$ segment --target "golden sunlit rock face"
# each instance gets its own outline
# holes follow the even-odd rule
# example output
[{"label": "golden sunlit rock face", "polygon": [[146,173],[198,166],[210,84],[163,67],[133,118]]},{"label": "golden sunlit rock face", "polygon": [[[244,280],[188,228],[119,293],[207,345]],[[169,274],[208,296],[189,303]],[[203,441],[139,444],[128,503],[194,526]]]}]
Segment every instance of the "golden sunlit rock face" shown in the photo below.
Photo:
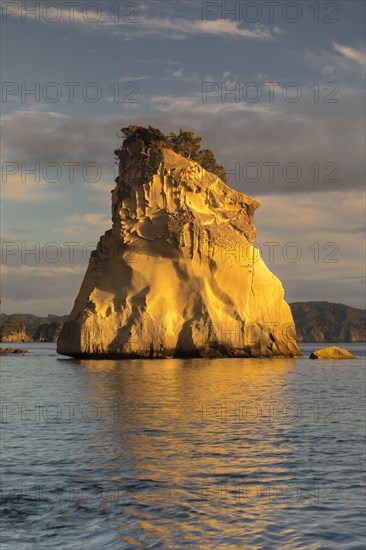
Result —
[{"label": "golden sunlit rock face", "polygon": [[333,346],[325,348],[312,352],[309,357],[311,359],[353,359],[356,357],[348,351],[342,348],[336,346]]},{"label": "golden sunlit rock face", "polygon": [[165,148],[145,147],[139,140],[123,147],[120,154],[119,176],[112,194],[112,213],[113,227],[102,236],[91,259],[73,309],[58,338],[57,351],[63,355],[93,357],[223,357],[300,356],[291,311],[284,299],[284,291],[280,282],[268,269],[254,247],[255,233],[253,214],[260,205],[259,201],[229,188],[223,181],[197,164]]}]

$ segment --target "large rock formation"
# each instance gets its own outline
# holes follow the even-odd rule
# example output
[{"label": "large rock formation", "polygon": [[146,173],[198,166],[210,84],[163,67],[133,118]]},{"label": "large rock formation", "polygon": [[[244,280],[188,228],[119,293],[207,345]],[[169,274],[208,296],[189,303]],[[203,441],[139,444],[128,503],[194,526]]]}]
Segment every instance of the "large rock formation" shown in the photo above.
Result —
[{"label": "large rock formation", "polygon": [[255,232],[253,213],[261,205],[259,201],[229,188],[223,181],[194,162],[166,148],[145,147],[141,141],[124,144],[120,153],[119,176],[112,194],[112,213],[113,227],[102,236],[95,251],[91,255],[88,268],[73,309],[58,338],[57,350],[60,354],[82,357],[218,357],[302,356],[296,344],[295,329],[290,309],[284,300],[284,292],[280,281],[270,272],[254,248]]}]

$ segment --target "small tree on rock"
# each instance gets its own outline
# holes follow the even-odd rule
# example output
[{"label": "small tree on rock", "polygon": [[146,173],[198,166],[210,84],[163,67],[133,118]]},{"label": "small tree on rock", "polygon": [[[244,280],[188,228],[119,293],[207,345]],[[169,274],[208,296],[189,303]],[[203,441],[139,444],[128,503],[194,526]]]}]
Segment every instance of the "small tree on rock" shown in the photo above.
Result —
[{"label": "small tree on rock", "polygon": [[128,144],[138,140],[143,142],[147,146],[155,146],[159,148],[167,146],[168,137],[158,129],[151,126],[147,128],[135,125],[131,125],[131,126],[121,129],[124,138],[124,144]]},{"label": "small tree on rock", "polygon": [[173,132],[170,133],[168,137],[168,143],[171,148],[177,153],[189,159],[196,160],[198,153],[200,149],[202,138],[198,136],[195,136],[194,132],[190,131],[183,131],[181,127],[178,135]]},{"label": "small tree on rock", "polygon": [[217,163],[215,155],[212,150],[208,149],[204,149],[198,152],[196,161],[206,170],[213,173],[219,177],[226,183],[226,175],[224,167]]}]

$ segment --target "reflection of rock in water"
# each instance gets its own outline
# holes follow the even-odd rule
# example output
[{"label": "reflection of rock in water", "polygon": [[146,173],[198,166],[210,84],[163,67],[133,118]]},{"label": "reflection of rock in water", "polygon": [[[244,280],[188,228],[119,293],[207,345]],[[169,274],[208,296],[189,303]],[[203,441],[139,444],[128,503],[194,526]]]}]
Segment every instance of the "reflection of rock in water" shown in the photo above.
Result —
[{"label": "reflection of rock in water", "polygon": [[260,204],[257,200],[231,189],[215,175],[169,149],[151,148],[148,157],[142,155],[142,142],[134,141],[121,149],[119,173],[112,196],[112,211],[113,227],[101,237],[96,251],[92,253],[86,274],[69,319],[64,325],[58,340],[58,353],[75,356],[143,357],[150,358],[174,357],[299,356],[291,311],[285,301],[281,283],[268,269],[254,248],[255,232],[253,214]]}]

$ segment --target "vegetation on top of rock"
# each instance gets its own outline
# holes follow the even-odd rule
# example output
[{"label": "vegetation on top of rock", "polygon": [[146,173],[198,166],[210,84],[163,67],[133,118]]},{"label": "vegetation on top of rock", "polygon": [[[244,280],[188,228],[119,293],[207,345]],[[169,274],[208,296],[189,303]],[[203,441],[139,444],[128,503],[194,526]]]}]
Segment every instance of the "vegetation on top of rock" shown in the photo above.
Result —
[{"label": "vegetation on top of rock", "polygon": [[168,137],[168,143],[169,147],[173,149],[177,153],[187,158],[192,160],[196,160],[199,155],[201,144],[202,138],[198,136],[195,136],[194,132],[190,131],[183,131],[181,127],[178,135],[171,131]]},{"label": "vegetation on top of rock", "polygon": [[135,141],[141,141],[147,146],[154,146],[159,148],[167,145],[168,138],[158,129],[151,126],[145,127],[134,125],[132,125],[121,129],[124,139],[123,145],[127,145]]},{"label": "vegetation on top of rock", "polygon": [[[224,167],[217,163],[215,155],[211,149],[201,149],[201,144],[202,138],[196,135],[191,131],[185,131],[181,127],[178,134],[172,132],[167,136],[158,129],[151,126],[145,127],[135,125],[131,125],[121,129],[124,138],[123,145],[127,145],[140,140],[146,147],[154,147],[159,149],[164,147],[169,148],[181,155],[200,164],[206,170],[218,176],[226,183],[226,175]],[[115,150],[116,157],[119,157],[121,149]]]}]

